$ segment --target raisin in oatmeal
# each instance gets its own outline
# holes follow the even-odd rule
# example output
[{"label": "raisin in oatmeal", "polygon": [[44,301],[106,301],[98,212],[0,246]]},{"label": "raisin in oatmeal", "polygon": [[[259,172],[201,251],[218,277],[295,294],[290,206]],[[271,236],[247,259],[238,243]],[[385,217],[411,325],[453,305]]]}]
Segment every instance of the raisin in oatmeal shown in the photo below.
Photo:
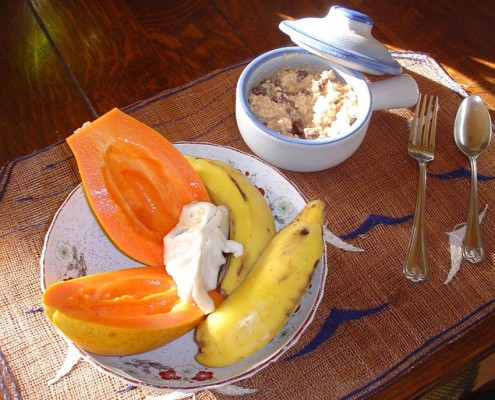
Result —
[{"label": "raisin in oatmeal", "polygon": [[271,78],[263,81],[257,86],[253,87],[248,99],[249,104],[256,117],[270,129],[287,136],[308,139],[320,139],[331,138],[348,129],[356,119],[357,107],[357,97],[350,85],[337,81],[334,71],[330,70],[315,74],[310,73],[305,70],[282,69],[275,72]]}]

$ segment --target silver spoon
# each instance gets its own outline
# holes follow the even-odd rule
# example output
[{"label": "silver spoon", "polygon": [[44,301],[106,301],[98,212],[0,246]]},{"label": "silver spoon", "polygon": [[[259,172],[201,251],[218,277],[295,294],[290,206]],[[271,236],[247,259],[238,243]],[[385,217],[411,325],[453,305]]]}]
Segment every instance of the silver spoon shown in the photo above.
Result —
[{"label": "silver spoon", "polygon": [[471,187],[469,208],[466,234],[463,247],[463,258],[472,263],[478,263],[484,261],[484,251],[480,231],[478,213],[477,170],[476,160],[478,156],[486,150],[490,142],[491,136],[491,122],[488,110],[481,98],[473,95],[464,99],[459,108],[456,116],[454,128],[454,135],[455,141],[459,149],[469,158],[471,173]]}]

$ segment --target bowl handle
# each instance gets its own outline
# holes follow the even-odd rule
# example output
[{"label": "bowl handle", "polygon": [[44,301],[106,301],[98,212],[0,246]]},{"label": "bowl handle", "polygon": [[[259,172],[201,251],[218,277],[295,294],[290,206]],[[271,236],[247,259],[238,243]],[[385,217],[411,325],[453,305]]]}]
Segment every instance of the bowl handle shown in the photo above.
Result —
[{"label": "bowl handle", "polygon": [[373,111],[394,108],[400,108],[411,107],[417,103],[419,92],[416,81],[409,74],[403,74],[396,76],[369,84],[372,98],[372,105],[371,107]]}]

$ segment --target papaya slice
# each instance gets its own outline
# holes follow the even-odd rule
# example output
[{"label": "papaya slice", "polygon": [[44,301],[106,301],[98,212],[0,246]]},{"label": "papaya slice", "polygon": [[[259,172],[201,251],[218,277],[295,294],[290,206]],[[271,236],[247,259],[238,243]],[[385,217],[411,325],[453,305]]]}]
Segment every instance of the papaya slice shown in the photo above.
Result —
[{"label": "papaya slice", "polygon": [[163,237],[176,225],[183,206],[194,201],[210,201],[207,192],[200,178],[183,156],[170,142],[155,130],[117,109],[113,109],[93,122],[85,124],[66,139],[76,159],[86,196],[92,210],[104,231],[118,248],[130,257],[146,265],[163,265]]},{"label": "papaya slice", "polygon": [[[82,349],[97,354],[109,356],[116,356],[136,354],[152,350],[170,342],[181,336],[198,325],[205,316],[195,304],[180,300],[173,278],[167,274],[163,266],[130,268],[95,274],[52,284],[45,291],[42,298],[44,311],[51,322],[69,339]],[[217,291],[208,292],[217,304],[224,299]]]}]

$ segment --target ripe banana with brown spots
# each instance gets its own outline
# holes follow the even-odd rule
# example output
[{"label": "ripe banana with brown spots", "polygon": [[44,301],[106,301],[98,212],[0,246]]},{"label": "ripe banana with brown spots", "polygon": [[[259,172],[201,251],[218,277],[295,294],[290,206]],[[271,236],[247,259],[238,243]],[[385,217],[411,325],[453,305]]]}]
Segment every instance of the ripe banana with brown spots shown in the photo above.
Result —
[{"label": "ripe banana with brown spots", "polygon": [[237,258],[229,254],[224,270],[224,274],[221,278],[220,288],[229,296],[249,274],[254,264],[275,234],[275,222],[269,206],[264,197],[249,179],[237,169],[228,164],[221,161],[190,156],[185,156],[198,174],[206,187],[211,200],[217,205],[225,205],[229,211],[229,219],[230,223],[229,238],[243,245],[243,255]]},{"label": "ripe banana with brown spots", "polygon": [[231,295],[226,298],[198,327],[195,336],[201,350],[196,356],[197,362],[210,367],[224,367],[242,360],[263,347],[282,329],[300,304],[309,286],[313,274],[324,252],[323,229],[325,206],[321,200],[313,200],[307,204],[297,217],[292,222],[277,233],[259,258],[248,276]]}]

